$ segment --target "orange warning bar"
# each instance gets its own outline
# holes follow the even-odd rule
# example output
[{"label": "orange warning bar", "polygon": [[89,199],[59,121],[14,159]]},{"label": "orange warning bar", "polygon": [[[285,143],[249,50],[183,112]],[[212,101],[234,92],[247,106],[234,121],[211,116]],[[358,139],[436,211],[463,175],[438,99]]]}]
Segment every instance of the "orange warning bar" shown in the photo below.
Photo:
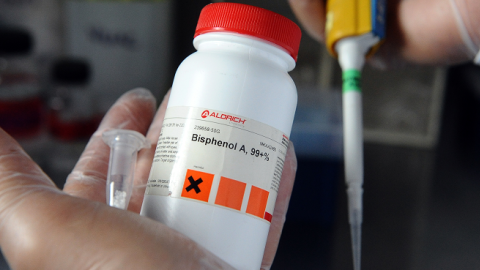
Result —
[{"label": "orange warning bar", "polygon": [[260,188],[253,186],[252,186],[248,203],[246,211],[246,213],[259,217],[263,219],[265,214],[265,211],[269,194],[269,192]]},{"label": "orange warning bar", "polygon": [[201,201],[208,202],[209,197],[213,181],[214,175],[203,172],[188,169],[187,171],[181,195],[182,197],[199,200]]},{"label": "orange warning bar", "polygon": [[241,182],[231,179],[225,177],[221,177],[215,201],[215,204],[235,209],[240,211],[246,187],[246,183]]}]

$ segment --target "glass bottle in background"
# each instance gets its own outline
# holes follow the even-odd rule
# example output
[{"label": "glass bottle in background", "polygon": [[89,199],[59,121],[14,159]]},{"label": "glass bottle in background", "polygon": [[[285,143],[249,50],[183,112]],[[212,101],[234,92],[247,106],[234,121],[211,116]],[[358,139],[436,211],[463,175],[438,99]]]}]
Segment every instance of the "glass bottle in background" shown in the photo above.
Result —
[{"label": "glass bottle in background", "polygon": [[98,109],[90,91],[87,87],[90,81],[91,75],[91,69],[89,64],[86,60],[79,58],[65,57],[57,59],[53,62],[51,72],[51,89],[49,90],[48,105],[48,118],[47,124],[52,142],[52,154],[49,159],[47,172],[54,181],[60,188],[63,187],[64,182],[78,160],[89,138],[95,131],[101,119]]},{"label": "glass bottle in background", "polygon": [[59,55],[63,51],[62,21],[62,17],[60,5],[60,0],[0,0],[0,24],[8,26],[18,27],[22,27],[30,32],[35,41],[35,46],[32,51],[31,54],[35,59],[39,68],[39,79],[42,86],[47,83],[49,66],[52,59]]},{"label": "glass bottle in background", "polygon": [[142,0],[138,1],[108,0],[77,1],[68,0],[64,3],[65,25],[65,49],[67,54],[88,59],[93,67],[92,81],[89,86],[95,94],[101,108],[105,113],[118,97],[128,90],[139,87],[147,88],[159,99],[171,85],[174,69],[170,68],[172,55],[172,42],[171,35],[173,6],[171,0]]},{"label": "glass bottle in background", "polygon": [[44,109],[41,90],[38,73],[38,67],[35,60],[32,56],[32,52],[34,48],[34,40],[30,32],[22,28],[2,27],[0,30],[0,126],[8,133],[17,140],[31,157],[40,165],[44,164],[43,149],[47,140],[44,123]]}]

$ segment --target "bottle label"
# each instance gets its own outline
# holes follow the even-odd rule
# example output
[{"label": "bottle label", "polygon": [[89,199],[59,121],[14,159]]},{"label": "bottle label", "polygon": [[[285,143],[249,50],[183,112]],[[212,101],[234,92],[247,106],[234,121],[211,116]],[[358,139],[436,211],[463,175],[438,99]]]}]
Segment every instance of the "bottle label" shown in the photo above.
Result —
[{"label": "bottle label", "polygon": [[270,222],[271,220],[277,195],[288,144],[288,137],[280,131],[270,126],[248,118],[210,109],[187,107],[172,107],[167,109],[146,189],[146,195],[152,195],[169,196],[209,204],[216,207],[223,207],[246,214],[252,215]]}]

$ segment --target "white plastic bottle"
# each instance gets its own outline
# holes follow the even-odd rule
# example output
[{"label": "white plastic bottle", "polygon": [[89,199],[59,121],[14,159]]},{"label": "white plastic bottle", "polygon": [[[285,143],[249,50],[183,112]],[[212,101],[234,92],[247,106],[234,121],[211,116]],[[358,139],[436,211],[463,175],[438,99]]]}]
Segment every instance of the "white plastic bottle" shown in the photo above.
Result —
[{"label": "white plastic bottle", "polygon": [[237,269],[256,269],[260,268],[278,189],[297,101],[296,87],[287,72],[294,68],[301,36],[300,28],[287,18],[267,10],[243,4],[229,3],[215,3],[208,5],[202,10],[195,34],[194,45],[197,51],[184,60],[176,72],[166,114],[149,177],[141,214],[159,221],[186,235],[218,256]]}]

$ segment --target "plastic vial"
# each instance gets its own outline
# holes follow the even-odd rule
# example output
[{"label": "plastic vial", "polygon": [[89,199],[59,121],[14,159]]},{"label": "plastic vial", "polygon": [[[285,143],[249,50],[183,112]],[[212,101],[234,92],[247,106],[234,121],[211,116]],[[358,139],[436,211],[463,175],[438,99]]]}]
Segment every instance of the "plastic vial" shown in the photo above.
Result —
[{"label": "plastic vial", "polygon": [[176,72],[166,114],[148,181],[141,214],[159,221],[186,235],[237,269],[256,269],[260,268],[277,194],[297,102],[297,92],[294,82],[288,74],[295,66],[301,35],[299,27],[287,18],[267,10],[243,4],[229,3],[216,3],[205,6],[200,15],[193,42],[197,51],[183,61]]}]

